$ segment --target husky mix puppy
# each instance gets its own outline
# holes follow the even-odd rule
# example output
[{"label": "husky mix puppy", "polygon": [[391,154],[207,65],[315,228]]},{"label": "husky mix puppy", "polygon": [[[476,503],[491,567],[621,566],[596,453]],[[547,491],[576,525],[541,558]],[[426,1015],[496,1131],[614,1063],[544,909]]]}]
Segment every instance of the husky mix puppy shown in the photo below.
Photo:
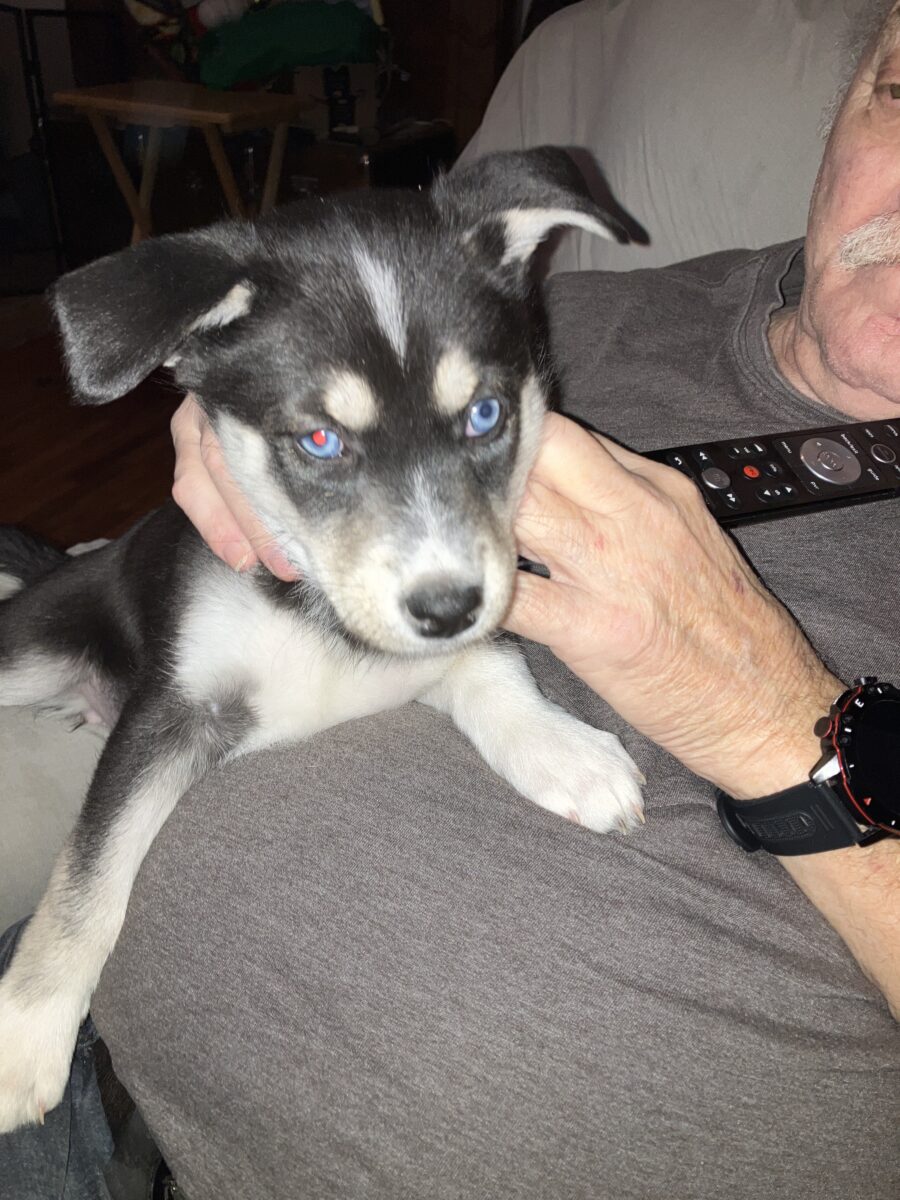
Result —
[{"label": "husky mix puppy", "polygon": [[529,263],[538,244],[557,226],[573,226],[626,241],[620,225],[592,201],[564,152],[546,148],[492,156],[440,179],[428,193],[370,193],[288,207],[255,224],[227,222],[199,232],[151,240],[62,277],[52,293],[73,389],[81,403],[104,404],[129,391],[161,364],[172,366],[178,387],[195,395],[221,442],[229,469],[302,578],[285,585],[262,570],[238,575],[215,557],[172,502],[145,519],[121,539],[77,558],[65,556],[11,529],[0,534],[0,705],[75,704],[112,728],[81,813],[0,986],[0,1132],[41,1119],[62,1097],[79,1024],[122,925],[132,883],[151,842],[181,796],[202,774],[232,758],[414,700],[448,714],[494,770],[531,801],[598,832],[629,828],[641,816],[640,774],[615,737],[576,720],[540,695],[514,643],[492,638],[509,605],[517,566],[512,523],[538,444],[546,400]]}]

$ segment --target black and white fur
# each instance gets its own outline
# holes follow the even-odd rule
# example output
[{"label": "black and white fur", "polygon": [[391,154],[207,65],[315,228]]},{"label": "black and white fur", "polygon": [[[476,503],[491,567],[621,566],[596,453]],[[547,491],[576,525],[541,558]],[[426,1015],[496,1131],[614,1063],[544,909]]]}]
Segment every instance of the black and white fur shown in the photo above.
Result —
[{"label": "black and white fur", "polygon": [[[533,802],[600,832],[633,825],[641,816],[640,774],[615,738],[579,722],[541,696],[514,645],[490,639],[510,602],[516,562],[512,520],[537,448],[545,401],[527,267],[536,247],[556,226],[572,225],[625,239],[619,225],[592,202],[564,153],[546,149],[491,157],[439,181],[429,193],[372,194],[288,208],[257,224],[225,223],[201,232],[151,240],[61,279],[53,294],[74,391],[84,403],[107,403],[131,389],[162,363],[173,366],[178,386],[195,394],[220,438],[229,467],[303,580],[286,586],[260,570],[238,575],[212,554],[173,503],[148,517],[118,541],[74,559],[56,555],[9,530],[0,535],[0,705],[78,703],[113,727],[83,808],[0,988],[0,1132],[39,1119],[62,1098],[78,1026],[122,924],[132,884],[149,845],[182,794],[209,769],[242,754],[416,699],[450,715],[493,768]],[[333,461],[313,459],[296,438],[323,427],[338,432],[345,452]],[[466,432],[472,404],[487,396],[499,399],[503,418],[486,436]]]}]

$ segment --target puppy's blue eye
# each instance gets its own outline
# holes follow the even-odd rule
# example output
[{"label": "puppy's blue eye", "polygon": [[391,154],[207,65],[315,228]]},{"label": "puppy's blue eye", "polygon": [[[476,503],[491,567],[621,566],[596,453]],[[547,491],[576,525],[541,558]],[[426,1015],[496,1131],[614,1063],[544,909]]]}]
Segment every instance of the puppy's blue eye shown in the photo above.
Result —
[{"label": "puppy's blue eye", "polygon": [[326,429],[319,429],[304,435],[297,435],[295,440],[300,447],[311,456],[318,459],[334,459],[342,456],[344,445],[341,439],[334,431]]},{"label": "puppy's blue eye", "polygon": [[468,409],[468,415],[465,433],[467,437],[481,437],[494,430],[499,423],[502,413],[501,401],[493,397],[488,397],[473,402]]}]

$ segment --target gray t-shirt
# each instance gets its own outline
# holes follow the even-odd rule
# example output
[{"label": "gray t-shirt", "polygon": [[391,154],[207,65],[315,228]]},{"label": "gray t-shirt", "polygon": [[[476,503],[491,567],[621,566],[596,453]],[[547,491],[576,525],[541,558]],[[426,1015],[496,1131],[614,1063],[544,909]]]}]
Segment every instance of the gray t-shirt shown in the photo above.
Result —
[{"label": "gray t-shirt", "polygon": [[[738,851],[719,829],[709,788],[635,733],[541,647],[529,654],[544,690],[577,714],[619,734],[647,775],[647,826],[630,836],[597,837],[528,804],[495,777],[445,719],[417,705],[329,731],[311,742],[242,759],[195,787],[163,828],[139,876],[122,935],[95,1000],[94,1015],[121,1078],[136,1099],[190,1200],[237,1196],[356,1200],[896,1200],[900,1193],[900,1034],[878,992],[775,860]],[[827,424],[841,418],[790,390],[773,369],[764,335],[767,315],[798,290],[802,265],[797,246],[722,254],[663,271],[557,276],[548,291],[566,408],[637,448]],[[900,677],[896,619],[897,503],[888,502],[749,527],[738,539],[772,588],[791,608],[836,674]]]}]

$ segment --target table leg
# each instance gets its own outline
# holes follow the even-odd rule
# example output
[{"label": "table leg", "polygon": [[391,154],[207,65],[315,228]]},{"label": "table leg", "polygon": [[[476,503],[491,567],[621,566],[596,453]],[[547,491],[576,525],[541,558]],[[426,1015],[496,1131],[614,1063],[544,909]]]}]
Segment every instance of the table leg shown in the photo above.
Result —
[{"label": "table leg", "polygon": [[288,131],[288,123],[281,123],[275,127],[269,156],[265,181],[260,207],[260,215],[264,215],[271,210],[277,201],[278,191]]},{"label": "table leg", "polygon": [[[141,207],[145,213],[150,214],[150,204],[153,192],[159,159],[162,134],[162,127],[153,126],[148,129],[148,138],[143,160],[139,199]],[[132,246],[140,241],[142,236],[136,224],[132,233]]]},{"label": "table leg", "polygon": [[246,217],[246,210],[225,152],[218,126],[206,124],[202,126],[203,131],[213,163],[232,216],[242,218]]},{"label": "table leg", "polygon": [[138,241],[151,236],[151,224],[149,214],[143,206],[113,139],[110,129],[104,117],[99,113],[88,111],[87,115],[103,152],[107,160],[132,217],[137,235],[133,234],[132,241]]}]

